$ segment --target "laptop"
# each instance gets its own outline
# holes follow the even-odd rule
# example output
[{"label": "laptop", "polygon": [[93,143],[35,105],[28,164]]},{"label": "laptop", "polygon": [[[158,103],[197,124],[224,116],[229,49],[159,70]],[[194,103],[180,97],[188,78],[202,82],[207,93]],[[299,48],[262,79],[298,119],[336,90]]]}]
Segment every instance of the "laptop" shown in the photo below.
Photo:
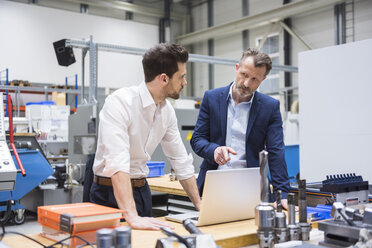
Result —
[{"label": "laptop", "polygon": [[188,218],[192,220],[195,225],[200,226],[208,225],[254,218],[255,214],[255,208],[260,202],[260,178],[259,167],[255,168],[228,169],[222,170],[211,170],[207,171],[200,210],[200,212],[192,212],[165,216],[166,220],[182,223],[182,221]]}]

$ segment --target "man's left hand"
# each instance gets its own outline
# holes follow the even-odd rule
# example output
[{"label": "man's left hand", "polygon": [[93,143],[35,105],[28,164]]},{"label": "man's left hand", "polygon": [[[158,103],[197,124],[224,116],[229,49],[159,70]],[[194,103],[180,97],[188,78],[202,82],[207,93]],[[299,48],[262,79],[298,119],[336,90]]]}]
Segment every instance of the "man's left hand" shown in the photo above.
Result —
[{"label": "man's left hand", "polygon": [[[288,203],[287,199],[281,199],[281,202],[283,209],[288,210]],[[277,209],[277,204],[275,201],[273,204],[275,209]]]}]

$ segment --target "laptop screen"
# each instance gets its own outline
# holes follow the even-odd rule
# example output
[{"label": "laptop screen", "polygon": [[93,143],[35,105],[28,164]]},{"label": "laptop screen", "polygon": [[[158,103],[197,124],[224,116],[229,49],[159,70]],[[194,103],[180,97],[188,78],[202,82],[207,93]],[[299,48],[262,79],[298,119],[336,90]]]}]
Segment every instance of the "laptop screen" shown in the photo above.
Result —
[{"label": "laptop screen", "polygon": [[255,207],[260,203],[260,178],[259,167],[253,168],[232,169],[222,170],[211,170],[207,172],[204,188],[198,224],[203,225],[213,224],[246,219],[254,218],[255,212]]}]

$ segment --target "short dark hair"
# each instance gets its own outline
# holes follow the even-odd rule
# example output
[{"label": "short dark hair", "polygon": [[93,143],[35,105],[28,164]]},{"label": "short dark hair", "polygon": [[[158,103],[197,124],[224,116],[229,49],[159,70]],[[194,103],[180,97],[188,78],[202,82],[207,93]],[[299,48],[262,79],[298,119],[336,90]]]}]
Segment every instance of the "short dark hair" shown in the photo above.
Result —
[{"label": "short dark hair", "polygon": [[265,75],[268,75],[272,68],[272,63],[271,59],[266,53],[262,52],[257,49],[253,48],[248,48],[243,54],[239,62],[240,65],[245,58],[249,57],[253,57],[254,59],[254,63],[255,67],[259,67],[264,66],[266,67],[266,71]]},{"label": "short dark hair", "polygon": [[178,62],[185,63],[188,61],[188,52],[185,48],[181,46],[176,44],[160,43],[154,47],[147,50],[143,57],[142,62],[145,78],[145,83],[152,81],[158,74],[165,73],[168,77],[172,77],[174,73],[178,71]]}]

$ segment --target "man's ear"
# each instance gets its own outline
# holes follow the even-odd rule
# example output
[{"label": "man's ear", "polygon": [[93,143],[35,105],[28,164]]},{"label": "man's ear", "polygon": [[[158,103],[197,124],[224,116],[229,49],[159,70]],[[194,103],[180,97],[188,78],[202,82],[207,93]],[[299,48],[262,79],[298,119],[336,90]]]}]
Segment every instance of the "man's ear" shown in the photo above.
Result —
[{"label": "man's ear", "polygon": [[168,77],[165,73],[161,73],[163,74],[160,74],[160,79],[163,83],[167,84],[168,82]]}]

